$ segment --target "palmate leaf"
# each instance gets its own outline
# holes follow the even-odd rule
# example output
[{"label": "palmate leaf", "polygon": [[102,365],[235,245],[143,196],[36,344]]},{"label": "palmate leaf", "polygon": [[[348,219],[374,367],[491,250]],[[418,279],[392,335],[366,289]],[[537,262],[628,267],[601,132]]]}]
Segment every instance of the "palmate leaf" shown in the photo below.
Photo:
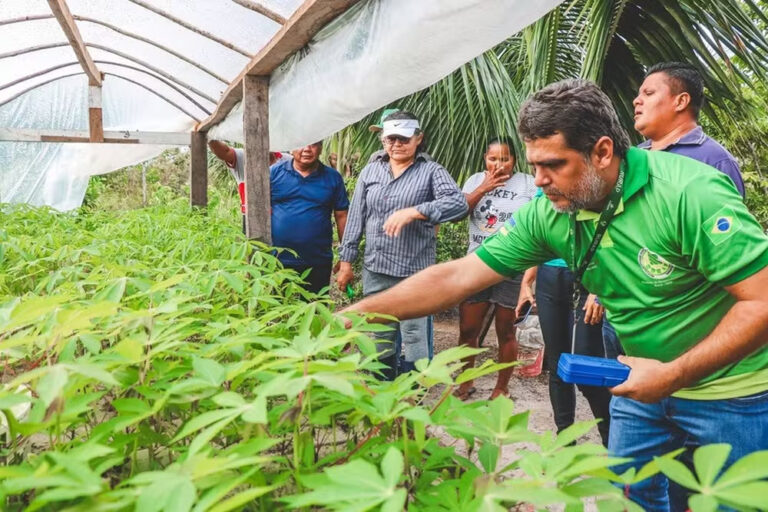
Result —
[{"label": "palmate leaf", "polygon": [[403,510],[406,497],[406,490],[397,487],[403,471],[403,455],[394,447],[390,446],[381,463],[381,471],[373,464],[361,459],[355,459],[345,464],[328,468],[321,474],[308,479],[304,482],[312,491],[282,499],[291,507],[295,508],[313,505],[320,505],[335,510],[371,510],[381,505],[381,510],[394,511]]}]

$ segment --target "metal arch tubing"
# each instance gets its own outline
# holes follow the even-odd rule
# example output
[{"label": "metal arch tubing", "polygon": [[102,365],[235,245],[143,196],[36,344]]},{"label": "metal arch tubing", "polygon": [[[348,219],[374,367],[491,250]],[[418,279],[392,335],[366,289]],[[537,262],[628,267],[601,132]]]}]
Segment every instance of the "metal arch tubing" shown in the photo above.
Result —
[{"label": "metal arch tubing", "polygon": [[25,76],[19,78],[10,82],[0,85],[0,91],[18,84],[28,80],[48,73],[55,70],[74,65],[80,63],[77,61],[74,61],[63,64],[59,64]]},{"label": "metal arch tubing", "polygon": [[[198,118],[176,103],[163,95],[142,84],[131,79],[115,73],[106,72],[104,74],[125,80],[145,89],[160,98],[167,103],[173,106],[195,121],[200,122]],[[74,76],[86,76],[82,70],[77,72],[56,77],[50,79],[39,83],[27,88],[8,98],[0,103],[0,107],[1,107],[27,93],[38,88],[58,80]]]},{"label": "metal arch tubing", "polygon": [[231,0],[240,5],[258,13],[282,25],[286,23],[286,18],[285,18],[274,11],[266,7],[260,3],[252,0]]},{"label": "metal arch tubing", "polygon": [[[94,60],[94,63],[112,65],[134,70],[145,74],[163,83],[187,99],[199,109],[209,115],[212,113],[182,89],[171,82],[160,76],[154,74],[144,69],[126,64],[112,61],[102,60]],[[4,84],[0,84],[0,91],[23,82],[62,68],[78,64],[78,61],[73,61],[68,63],[56,65]]]},{"label": "metal arch tubing", "polygon": [[[217,101],[205,93],[186,83],[178,79],[166,72],[160,69],[130,55],[110,48],[103,45],[92,43],[86,43],[86,46],[96,48],[121,57],[140,65],[160,75],[182,87],[194,93],[212,103],[216,104]],[[54,43],[30,47],[0,54],[0,59],[58,47],[70,47],[69,41],[64,43]]]},{"label": "metal arch tubing", "polygon": [[42,14],[40,15],[32,15],[2,20],[0,20],[0,26],[21,22],[41,20],[54,18],[53,14]]},{"label": "metal arch tubing", "polygon": [[70,77],[75,76],[81,75],[86,76],[83,71],[79,71],[79,72],[58,76],[31,86],[0,102],[0,108],[8,103],[9,103],[18,98],[26,93],[55,81]]},{"label": "metal arch tubing", "polygon": [[71,47],[69,42],[54,43],[51,43],[42,45],[38,45],[29,47],[22,49],[14,50],[4,53],[0,53],[0,60],[6,58],[22,55],[27,53],[60,47]]},{"label": "metal arch tubing", "polygon": [[184,88],[213,103],[217,103],[215,99],[191,85],[156,67],[131,55],[125,53],[100,44],[92,43],[86,43],[87,48],[88,47],[99,49],[126,59],[145,67],[150,70]]},{"label": "metal arch tubing", "polygon": [[134,80],[121,75],[109,72],[103,73],[108,76],[113,76],[129,82],[133,84],[143,88],[149,92],[157,96],[163,100],[167,103],[173,106],[194,120],[199,122],[198,118],[176,103],[163,95],[155,91],[149,87],[138,82]]},{"label": "metal arch tubing", "polygon": [[184,97],[202,111],[210,115],[210,111],[198,102],[191,96],[182,89],[166,79],[141,68],[122,63],[112,61],[100,60],[95,60],[96,63],[103,64],[112,65],[134,70],[145,74],[163,83]]},{"label": "metal arch tubing", "polygon": [[251,54],[227,41],[218,37],[191,24],[141,0],[128,0],[128,1],[146,9],[166,19],[183,27],[220,44],[229,49],[237,52],[251,59]]},{"label": "metal arch tubing", "polygon": [[[173,56],[190,64],[225,84],[229,84],[230,81],[224,78],[197,62],[185,56],[150,39],[122,29],[116,26],[101,20],[85,16],[73,15],[73,19],[77,21],[82,21],[97,24],[103,26],[123,35],[146,43],[165,51]],[[49,19],[54,19],[53,14],[46,14],[44,15],[35,15],[4,20],[0,20],[0,26],[8,24]]]},{"label": "metal arch tubing", "polygon": [[230,81],[222,77],[194,60],[179,53],[157,42],[134,33],[122,29],[109,23],[96,19],[84,16],[72,15],[76,21],[82,21],[100,25],[110,29],[120,34],[151,45],[162,50],[208,74],[222,83],[228,84]]}]

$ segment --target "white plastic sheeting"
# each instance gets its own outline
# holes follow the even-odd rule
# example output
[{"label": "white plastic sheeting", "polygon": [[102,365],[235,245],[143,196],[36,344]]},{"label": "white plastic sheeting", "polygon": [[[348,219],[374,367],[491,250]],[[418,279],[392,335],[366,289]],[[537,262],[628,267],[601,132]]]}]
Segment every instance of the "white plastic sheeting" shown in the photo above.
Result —
[{"label": "white plastic sheeting", "polygon": [[[512,35],[557,5],[562,0],[364,0],[320,32],[307,48],[292,56],[272,75],[270,94],[270,132],[272,148],[292,148],[326,137],[385,104],[434,83],[459,66]],[[214,109],[221,94],[247,63],[278,31],[280,24],[231,0],[70,0],[66,1],[96,66],[106,74],[103,92],[104,130],[187,131]],[[46,0],[1,0],[0,5],[0,128],[87,130],[87,81]],[[45,204],[68,210],[81,204],[89,175],[107,172],[150,158],[165,148],[158,146],[0,142],[0,201]],[[242,141],[242,112],[240,107],[211,132],[211,137]],[[261,4],[288,19],[300,5],[302,0],[261,0]],[[209,39],[138,4],[146,3],[212,35]],[[2,23],[23,16],[43,16],[33,21]],[[37,49],[14,57],[8,53],[27,48]],[[40,71],[39,76],[4,86]],[[25,89],[50,81],[45,85],[25,93]]]},{"label": "white plastic sheeting", "polygon": [[[294,148],[319,140],[360,119],[372,111],[397,99],[433,84],[470,60],[515,34],[558,5],[561,0],[370,0],[357,5],[318,34],[309,46],[309,51],[294,55],[273,73],[270,84],[270,146],[274,148]],[[239,106],[225,121],[211,131],[211,137],[242,141],[242,110]]]}]

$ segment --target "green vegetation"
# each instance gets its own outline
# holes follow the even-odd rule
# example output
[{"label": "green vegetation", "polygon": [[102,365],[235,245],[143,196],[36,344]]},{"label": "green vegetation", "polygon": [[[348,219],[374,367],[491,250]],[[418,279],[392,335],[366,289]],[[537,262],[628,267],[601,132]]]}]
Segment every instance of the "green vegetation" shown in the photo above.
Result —
[{"label": "green vegetation", "polygon": [[[714,502],[761,507],[768,453],[751,455],[712,484],[728,447],[706,447],[697,452],[695,477],[670,457],[658,460],[638,474],[613,475],[607,468],[615,462],[600,445],[570,445],[595,424],[578,424],[558,436],[528,430],[528,414],[503,397],[491,402],[462,403],[450,394],[456,384],[499,369],[492,363],[455,375],[468,348],[453,348],[417,365],[418,371],[387,384],[372,377],[378,364],[362,318],[347,330],[327,299],[309,303],[296,274],[282,268],[271,254],[240,235],[236,206],[225,203],[214,189],[208,213],[188,209],[184,198],[133,211],[57,213],[49,210],[4,206],[0,211],[0,350],[4,368],[0,398],[4,443],[0,452],[0,494],[7,510],[118,510],[165,511],[313,509],[348,510],[504,510],[516,504],[569,504],[569,510],[582,509],[582,497],[595,496],[602,510],[636,510],[609,481],[631,482],[660,470],[698,492],[693,510],[711,510]],[[501,456],[503,446],[517,443],[513,462]]]}]

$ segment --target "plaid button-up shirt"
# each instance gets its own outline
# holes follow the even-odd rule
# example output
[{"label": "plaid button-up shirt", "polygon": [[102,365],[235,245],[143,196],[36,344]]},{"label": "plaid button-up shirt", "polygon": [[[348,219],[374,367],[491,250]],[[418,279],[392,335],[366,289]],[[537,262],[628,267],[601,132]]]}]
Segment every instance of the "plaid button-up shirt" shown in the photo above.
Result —
[{"label": "plaid button-up shirt", "polygon": [[[362,234],[366,237],[364,265],[370,271],[398,277],[409,276],[435,263],[436,251],[436,238],[434,226],[440,223],[460,219],[468,213],[468,207],[465,197],[455,182],[441,165],[429,159],[422,152],[417,156],[413,164],[397,178],[393,177],[388,155],[376,154],[360,174],[349,211],[347,223],[339,252],[341,261],[352,262],[357,258]],[[395,211],[413,206],[428,220],[416,220],[405,226],[398,237],[388,237],[383,230],[384,221]]]}]

